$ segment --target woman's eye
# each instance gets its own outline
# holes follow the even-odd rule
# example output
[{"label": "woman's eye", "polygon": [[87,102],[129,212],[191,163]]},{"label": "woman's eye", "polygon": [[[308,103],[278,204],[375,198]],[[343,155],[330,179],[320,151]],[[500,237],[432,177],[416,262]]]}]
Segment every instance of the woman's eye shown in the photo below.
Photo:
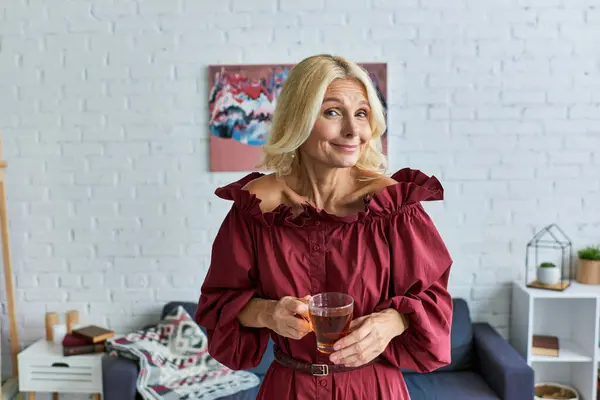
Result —
[{"label": "woman's eye", "polygon": [[364,111],[359,111],[359,113],[357,115],[361,117],[363,117],[363,118],[368,116],[368,113]]},{"label": "woman's eye", "polygon": [[335,116],[339,115],[337,111],[335,110],[328,110],[324,113],[328,116]]}]

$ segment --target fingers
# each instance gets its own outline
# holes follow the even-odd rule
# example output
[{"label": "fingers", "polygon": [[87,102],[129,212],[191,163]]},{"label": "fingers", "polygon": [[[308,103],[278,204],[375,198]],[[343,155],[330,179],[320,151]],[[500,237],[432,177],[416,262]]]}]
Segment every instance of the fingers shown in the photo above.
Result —
[{"label": "fingers", "polygon": [[379,335],[375,328],[371,318],[367,317],[356,318],[355,330],[347,336],[337,341],[334,345],[335,352],[330,356],[330,360],[336,364],[354,367],[366,364],[382,352],[379,348]]},{"label": "fingers", "polygon": [[308,305],[299,299],[291,297],[286,298],[283,304],[286,310],[288,310],[291,314],[308,315]]},{"label": "fingers", "polygon": [[313,330],[311,325],[308,314],[308,306],[302,300],[310,298],[310,296],[306,296],[302,299],[290,296],[286,296],[280,300],[279,305],[275,312],[275,317],[278,322],[279,327],[276,332],[283,336],[294,339],[300,339]]},{"label": "fingers", "polygon": [[284,319],[287,326],[295,330],[302,332],[306,332],[306,333],[310,332],[310,325],[303,319],[295,317],[289,317]]},{"label": "fingers", "polygon": [[359,366],[369,362],[378,354],[375,348],[375,341],[372,334],[369,334],[361,340],[332,354],[330,358],[333,363],[353,367]]},{"label": "fingers", "polygon": [[354,326],[358,325],[359,327],[343,338],[337,341],[334,345],[334,350],[338,350],[346,348],[353,345],[358,342],[364,339],[368,335],[370,331],[369,327],[363,324],[364,320],[359,322]]},{"label": "fingers", "polygon": [[302,300],[297,298],[289,297],[282,304],[284,308],[289,314],[295,316],[293,317],[299,318],[303,320],[308,324],[310,324],[309,312],[308,307],[306,303],[302,302]]},{"label": "fingers", "polygon": [[305,321],[294,317],[290,317],[285,320],[286,325],[289,337],[296,339],[300,339],[302,338],[311,331],[309,324]]}]

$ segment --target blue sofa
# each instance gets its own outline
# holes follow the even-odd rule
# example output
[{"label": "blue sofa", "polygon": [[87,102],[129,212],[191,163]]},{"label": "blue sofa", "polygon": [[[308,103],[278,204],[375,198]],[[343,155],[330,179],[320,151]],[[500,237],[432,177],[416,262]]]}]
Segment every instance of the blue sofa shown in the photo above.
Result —
[{"label": "blue sofa", "polygon": [[[530,400],[534,398],[534,372],[517,351],[513,348],[488,323],[472,323],[468,306],[463,299],[455,298],[451,337],[452,349],[452,363],[430,373],[419,373],[411,371],[403,371],[412,400]],[[136,383],[138,369],[135,362],[127,359],[105,355],[103,359],[103,380],[104,400],[133,400],[137,398]],[[262,378],[273,359],[272,342],[259,365],[250,371]],[[183,305],[191,316],[195,315],[196,303],[180,302],[171,302],[164,305],[162,316],[177,306]],[[222,400],[255,400],[258,389],[257,387]]]}]

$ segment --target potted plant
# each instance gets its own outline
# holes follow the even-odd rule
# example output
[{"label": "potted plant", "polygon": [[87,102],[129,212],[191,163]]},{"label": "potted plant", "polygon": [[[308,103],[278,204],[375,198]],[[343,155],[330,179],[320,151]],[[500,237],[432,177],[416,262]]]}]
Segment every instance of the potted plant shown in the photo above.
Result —
[{"label": "potted plant", "polygon": [[537,279],[543,284],[550,285],[554,285],[560,282],[561,275],[560,270],[554,263],[548,262],[542,262],[539,266],[537,270]]},{"label": "potted plant", "polygon": [[578,251],[578,256],[577,281],[586,284],[600,284],[600,246],[586,246]]}]

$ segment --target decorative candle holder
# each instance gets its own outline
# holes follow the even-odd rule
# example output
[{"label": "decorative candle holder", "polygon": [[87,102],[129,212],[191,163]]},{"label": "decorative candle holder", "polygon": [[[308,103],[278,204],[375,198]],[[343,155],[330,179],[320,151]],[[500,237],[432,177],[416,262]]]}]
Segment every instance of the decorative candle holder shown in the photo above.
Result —
[{"label": "decorative candle holder", "polygon": [[66,333],[69,334],[71,333],[75,325],[79,324],[79,314],[77,310],[71,310],[67,312],[66,317],[66,327],[67,325]]},{"label": "decorative candle holder", "polygon": [[54,338],[54,326],[58,324],[59,320],[59,317],[57,312],[47,312],[45,315],[45,326],[46,340],[50,342],[53,342]]}]

